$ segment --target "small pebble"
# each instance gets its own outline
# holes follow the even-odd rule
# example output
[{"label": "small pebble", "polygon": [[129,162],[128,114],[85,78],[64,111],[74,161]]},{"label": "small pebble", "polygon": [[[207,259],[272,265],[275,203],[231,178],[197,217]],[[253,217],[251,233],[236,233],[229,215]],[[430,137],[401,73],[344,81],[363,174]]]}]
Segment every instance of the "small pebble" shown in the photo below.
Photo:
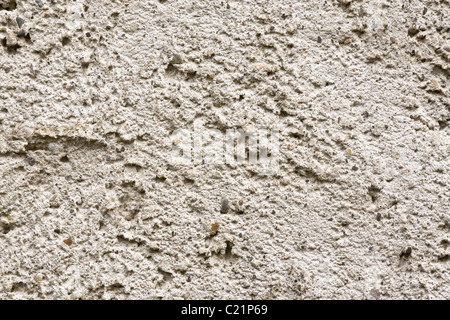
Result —
[{"label": "small pebble", "polygon": [[376,216],[377,221],[380,221],[381,220],[381,216],[382,217],[380,212],[378,212]]},{"label": "small pebble", "polygon": [[35,0],[36,4],[41,8],[44,6],[43,2],[41,1],[43,0]]},{"label": "small pebble", "polygon": [[69,238],[62,241],[67,245],[70,246],[74,243],[73,242],[72,238],[69,237]]},{"label": "small pebble", "polygon": [[170,64],[174,65],[178,64],[182,64],[183,62],[183,60],[181,56],[179,55],[174,55],[170,61]]},{"label": "small pebble", "polygon": [[30,127],[23,127],[20,132],[22,136],[23,135],[26,138],[30,138],[33,134],[34,133],[34,129]]},{"label": "small pebble", "polygon": [[362,115],[367,118],[367,116],[368,118],[370,114],[366,111],[364,111]]},{"label": "small pebble", "polygon": [[433,90],[438,91],[440,90],[440,86],[438,81],[435,79],[431,79],[430,82],[430,84]]},{"label": "small pebble", "polygon": [[357,171],[358,169],[358,167],[357,166],[353,166],[352,169],[353,171]]},{"label": "small pebble", "polygon": [[378,300],[380,298],[381,294],[379,291],[380,290],[374,289],[373,288],[370,292],[370,293],[372,296],[373,297]]},{"label": "small pebble", "polygon": [[212,225],[211,229],[211,233],[216,234],[218,232],[219,228],[220,227],[218,222],[216,222]]},{"label": "small pebble", "polygon": [[25,37],[26,35],[26,33],[23,29],[21,30],[17,33],[17,37]]},{"label": "small pebble", "polygon": [[228,199],[224,198],[222,199],[221,208],[221,213],[226,213],[228,212],[230,208]]},{"label": "small pebble", "polygon": [[366,14],[365,10],[361,7],[358,13],[359,13],[359,17],[364,17]]},{"label": "small pebble", "polygon": [[16,21],[19,28],[21,28],[23,25],[25,21],[25,20],[19,17],[16,17]]},{"label": "small pebble", "polygon": [[34,166],[36,163],[35,159],[30,157],[26,159],[28,160],[27,161],[30,166]]},{"label": "small pebble", "polygon": [[319,36],[318,35],[317,41],[318,43],[322,43],[322,38]]},{"label": "small pebble", "polygon": [[427,12],[428,10],[425,6],[423,10],[423,14],[424,16]]}]

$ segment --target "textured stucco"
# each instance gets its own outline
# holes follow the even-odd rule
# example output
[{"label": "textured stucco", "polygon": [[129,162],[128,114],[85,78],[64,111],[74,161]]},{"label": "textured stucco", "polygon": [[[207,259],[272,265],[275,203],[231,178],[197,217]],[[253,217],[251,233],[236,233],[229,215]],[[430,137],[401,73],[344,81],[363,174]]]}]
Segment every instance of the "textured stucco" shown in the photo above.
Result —
[{"label": "textured stucco", "polygon": [[[450,136],[450,1],[254,0],[230,1],[146,0],[113,1],[85,0],[0,0],[0,299],[386,299],[450,299]],[[174,145],[170,135],[179,128],[193,130],[194,123],[223,132],[230,128],[280,130],[279,170],[270,176],[246,165],[209,164],[175,165],[170,162]]]}]

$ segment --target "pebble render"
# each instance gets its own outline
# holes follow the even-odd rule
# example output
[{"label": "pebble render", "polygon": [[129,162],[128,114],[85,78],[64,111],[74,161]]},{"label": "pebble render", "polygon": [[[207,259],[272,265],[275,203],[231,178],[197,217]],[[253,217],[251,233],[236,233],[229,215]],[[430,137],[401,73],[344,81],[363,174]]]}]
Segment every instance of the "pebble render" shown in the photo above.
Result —
[{"label": "pebble render", "polygon": [[[450,299],[450,137],[450,1],[264,0],[233,1],[139,0],[0,0],[0,299]],[[171,165],[171,133],[180,128],[192,130],[197,122],[214,129],[279,130],[279,170],[271,176],[244,165],[211,164]]]}]

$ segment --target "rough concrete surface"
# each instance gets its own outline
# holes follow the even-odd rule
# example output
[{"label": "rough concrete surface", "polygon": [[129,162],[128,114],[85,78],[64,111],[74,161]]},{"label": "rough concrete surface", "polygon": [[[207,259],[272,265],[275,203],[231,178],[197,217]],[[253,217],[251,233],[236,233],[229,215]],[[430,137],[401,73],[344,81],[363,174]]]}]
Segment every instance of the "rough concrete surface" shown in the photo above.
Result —
[{"label": "rough concrete surface", "polygon": [[[450,299],[450,156],[450,2],[446,0],[417,1],[287,0],[199,1],[177,0],[0,0],[0,299],[442,299]],[[171,133],[180,128],[192,130],[195,123],[223,131],[230,128],[277,129],[280,133],[279,170],[270,176],[246,165],[209,164],[171,165]]]}]

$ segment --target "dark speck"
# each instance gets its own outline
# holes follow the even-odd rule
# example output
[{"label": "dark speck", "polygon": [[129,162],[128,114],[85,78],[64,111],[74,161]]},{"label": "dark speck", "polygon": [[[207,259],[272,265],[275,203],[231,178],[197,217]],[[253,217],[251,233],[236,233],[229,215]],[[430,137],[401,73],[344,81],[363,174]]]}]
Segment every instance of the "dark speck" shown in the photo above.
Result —
[{"label": "dark speck", "polygon": [[322,43],[322,38],[319,36],[318,35],[317,41],[318,43]]},{"label": "dark speck", "polygon": [[119,153],[121,153],[125,151],[125,147],[123,146],[122,146],[119,148],[120,147],[116,148],[116,152]]},{"label": "dark speck", "polygon": [[357,171],[358,169],[358,167],[357,166],[353,166],[352,169],[353,171]]},{"label": "dark speck", "polygon": [[404,257],[407,258],[411,256],[412,252],[412,248],[410,247],[407,248],[401,251],[403,252],[400,253],[400,257]]},{"label": "dark speck", "polygon": [[406,257],[410,256],[412,252],[412,248],[410,247],[408,247],[405,251],[405,255]]}]

